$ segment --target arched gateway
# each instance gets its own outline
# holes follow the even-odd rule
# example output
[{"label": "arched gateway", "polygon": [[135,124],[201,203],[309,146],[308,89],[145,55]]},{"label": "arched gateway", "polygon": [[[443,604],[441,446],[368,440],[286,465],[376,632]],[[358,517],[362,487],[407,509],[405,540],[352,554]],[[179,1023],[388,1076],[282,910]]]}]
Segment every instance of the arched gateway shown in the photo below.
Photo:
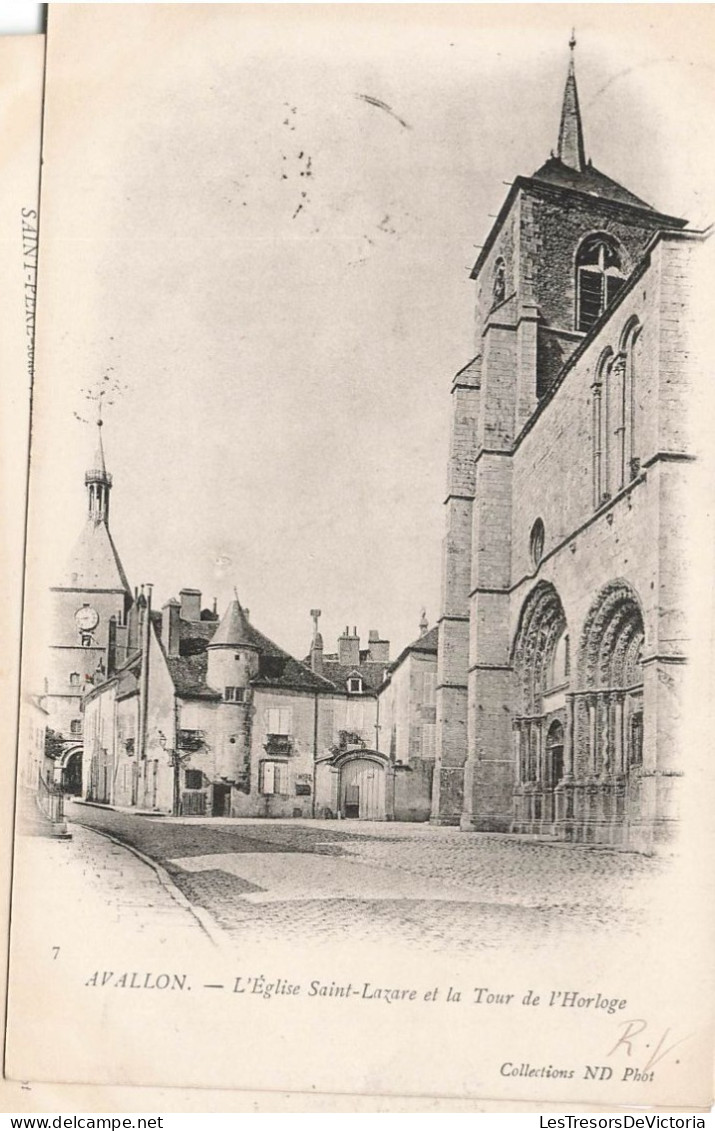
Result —
[{"label": "arched gateway", "polygon": [[82,793],[83,747],[75,744],[65,749],[60,760],[60,779],[62,790],[67,794],[80,797]]},{"label": "arched gateway", "polygon": [[391,818],[394,805],[394,779],[388,757],[378,752],[360,748],[344,752],[334,757],[331,764],[338,772],[338,786],[337,795],[338,811],[343,818],[380,821]]}]

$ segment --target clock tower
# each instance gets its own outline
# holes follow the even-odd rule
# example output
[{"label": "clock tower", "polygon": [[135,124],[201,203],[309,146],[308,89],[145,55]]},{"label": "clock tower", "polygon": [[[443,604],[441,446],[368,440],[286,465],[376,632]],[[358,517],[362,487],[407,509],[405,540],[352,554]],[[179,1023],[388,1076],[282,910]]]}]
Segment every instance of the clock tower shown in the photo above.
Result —
[{"label": "clock tower", "polygon": [[106,678],[110,647],[114,665],[126,657],[127,637],[127,616],[132,600],[130,588],[109,529],[109,509],[112,479],[106,468],[102,437],[102,418],[97,421],[97,444],[95,454],[85,475],[87,510],[84,526],[64,569],[52,589],[52,618],[45,702],[49,714],[48,723],[59,741],[57,779],[61,771],[68,789],[81,780],[81,760],[83,717],[81,707],[84,693],[96,681]]}]

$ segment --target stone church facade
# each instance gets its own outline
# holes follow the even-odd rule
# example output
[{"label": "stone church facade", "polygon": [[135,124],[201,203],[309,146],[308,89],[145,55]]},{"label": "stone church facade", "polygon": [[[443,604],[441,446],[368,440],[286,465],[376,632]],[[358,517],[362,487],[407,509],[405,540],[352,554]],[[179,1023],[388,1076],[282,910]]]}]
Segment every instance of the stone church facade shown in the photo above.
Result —
[{"label": "stone church facade", "polygon": [[571,48],[557,152],[531,177],[516,177],[475,264],[476,355],[454,378],[438,657],[436,758],[431,820],[472,830],[513,831],[648,850],[667,837],[677,818],[677,781],[683,769],[678,731],[687,648],[683,560],[686,501],[694,456],[688,444],[687,412],[697,363],[689,332],[689,281],[705,234],[686,230],[686,221],[659,213],[587,162]]}]

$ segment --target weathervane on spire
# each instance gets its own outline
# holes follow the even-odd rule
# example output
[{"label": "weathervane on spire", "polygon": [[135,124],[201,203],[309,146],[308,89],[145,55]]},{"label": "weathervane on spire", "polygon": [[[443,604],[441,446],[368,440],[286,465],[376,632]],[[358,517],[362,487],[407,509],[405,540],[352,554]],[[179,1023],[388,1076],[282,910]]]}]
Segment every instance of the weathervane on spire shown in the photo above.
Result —
[{"label": "weathervane on spire", "polygon": [[91,402],[97,402],[97,419],[92,421],[74,410],[73,416],[80,422],[87,424],[95,423],[100,429],[103,423],[102,412],[104,405],[113,405],[118,397],[128,388],[127,384],[120,382],[114,374],[114,367],[110,366],[91,384],[80,389],[80,394],[84,400]]},{"label": "weathervane on spire", "polygon": [[571,36],[569,42],[569,48],[573,54],[574,49],[577,44],[575,33],[575,28],[572,28]]}]

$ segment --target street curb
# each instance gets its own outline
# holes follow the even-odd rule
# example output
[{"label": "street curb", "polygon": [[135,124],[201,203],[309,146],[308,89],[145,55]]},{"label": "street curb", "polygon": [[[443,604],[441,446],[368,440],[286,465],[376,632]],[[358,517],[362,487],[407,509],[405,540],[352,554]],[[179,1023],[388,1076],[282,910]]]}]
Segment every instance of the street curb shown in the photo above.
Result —
[{"label": "street curb", "polygon": [[91,833],[101,836],[129,852],[154,871],[160,882],[167,892],[183,909],[188,911],[196,920],[202,930],[217,949],[222,949],[226,946],[227,940],[226,935],[213,917],[206,909],[195,906],[190,902],[171,878],[165,868],[139,850],[107,832],[93,827],[80,824],[80,827]]}]

